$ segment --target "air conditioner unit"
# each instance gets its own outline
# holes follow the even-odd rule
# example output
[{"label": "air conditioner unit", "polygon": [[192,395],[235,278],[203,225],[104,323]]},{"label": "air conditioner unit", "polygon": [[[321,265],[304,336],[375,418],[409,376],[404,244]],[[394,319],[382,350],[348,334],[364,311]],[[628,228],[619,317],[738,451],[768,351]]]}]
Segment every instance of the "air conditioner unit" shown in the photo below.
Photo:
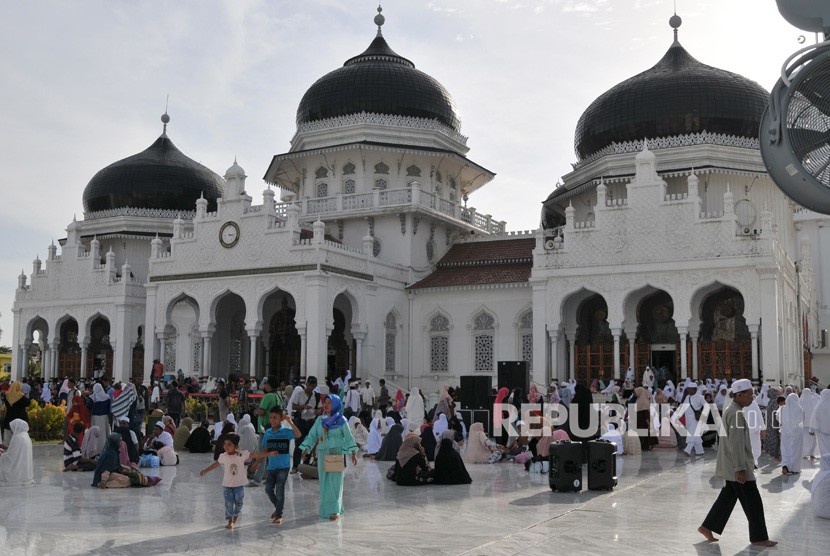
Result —
[{"label": "air conditioner unit", "polygon": [[754,235],[753,230],[750,226],[745,226],[741,228],[741,235],[744,236],[749,236]]},{"label": "air conditioner unit", "polygon": [[556,242],[552,239],[547,239],[544,244],[544,248],[547,250],[554,250],[556,247]]}]

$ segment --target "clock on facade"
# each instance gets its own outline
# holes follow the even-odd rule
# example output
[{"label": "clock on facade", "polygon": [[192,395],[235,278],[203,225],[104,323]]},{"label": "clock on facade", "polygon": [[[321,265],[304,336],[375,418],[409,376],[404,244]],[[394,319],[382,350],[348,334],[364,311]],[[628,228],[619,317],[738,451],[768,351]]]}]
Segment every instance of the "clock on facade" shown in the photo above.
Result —
[{"label": "clock on facade", "polygon": [[235,246],[238,243],[240,234],[239,226],[235,222],[231,221],[226,223],[221,227],[219,237],[221,245],[226,248],[230,248]]}]

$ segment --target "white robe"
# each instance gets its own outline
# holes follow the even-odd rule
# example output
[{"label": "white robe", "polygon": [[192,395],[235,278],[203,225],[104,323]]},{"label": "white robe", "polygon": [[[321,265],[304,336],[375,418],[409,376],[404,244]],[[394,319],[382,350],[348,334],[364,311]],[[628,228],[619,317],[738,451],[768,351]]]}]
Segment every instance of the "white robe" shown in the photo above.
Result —
[{"label": "white robe", "polygon": [[750,442],[756,466],[761,453],[761,431],[766,430],[766,424],[761,410],[757,402],[753,400],[751,404],[743,409],[749,429]]},{"label": "white robe", "polygon": [[803,444],[802,455],[804,458],[818,455],[816,437],[811,427],[812,421],[812,417],[820,396],[813,394],[810,390],[805,388],[800,397],[800,404],[804,413],[802,426],[803,432]]},{"label": "white robe", "polygon": [[382,442],[382,438],[380,430],[381,419],[373,419],[370,425],[370,429],[366,446],[366,454],[376,454],[380,449]]},{"label": "white robe", "polygon": [[0,486],[27,486],[34,483],[33,472],[33,457],[32,442],[29,436],[29,428],[28,423],[20,419],[14,419],[9,425],[13,435],[6,451],[0,458]]},{"label": "white robe", "polygon": [[822,456],[820,464],[820,471],[816,474],[811,483],[811,491],[812,503],[814,514],[818,517],[826,519],[830,519],[830,453]]},{"label": "white robe", "polygon": [[814,411],[811,423],[811,428],[815,431],[819,453],[822,457],[826,455],[830,454],[830,389],[826,389],[821,392],[819,401]]},{"label": "white robe", "polygon": [[802,463],[803,434],[802,429],[803,411],[800,405],[798,396],[792,393],[787,396],[785,406],[779,409],[780,413],[781,430],[780,433],[782,465],[787,467],[788,471],[793,472],[800,472]]},{"label": "white robe", "polygon": [[417,387],[413,387],[410,392],[409,398],[406,405],[406,413],[412,430],[419,430],[425,419],[425,411],[424,402]]},{"label": "white robe", "polygon": [[687,442],[685,452],[690,455],[693,449],[698,456],[704,453],[702,441],[702,432],[698,434],[698,420],[695,414],[695,410],[702,411],[705,404],[705,400],[701,395],[697,393],[691,396],[685,401],[689,404],[684,414],[685,422],[685,427],[688,431]]}]

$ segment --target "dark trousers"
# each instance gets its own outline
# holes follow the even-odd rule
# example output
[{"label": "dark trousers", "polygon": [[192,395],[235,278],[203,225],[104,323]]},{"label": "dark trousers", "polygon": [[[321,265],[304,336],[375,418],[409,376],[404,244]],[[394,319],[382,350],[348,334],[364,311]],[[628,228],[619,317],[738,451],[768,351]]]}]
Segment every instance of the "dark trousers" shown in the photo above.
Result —
[{"label": "dark trousers", "polygon": [[178,427],[180,423],[180,413],[168,413],[168,414],[173,420],[176,427]]},{"label": "dark trousers", "polygon": [[293,455],[293,461],[292,465],[293,469],[297,469],[300,463],[303,451],[300,447],[302,443],[306,438],[314,423],[314,421],[307,421],[303,419],[299,419],[295,421],[295,423],[302,434],[300,438],[295,439],[295,449]]},{"label": "dark trousers", "polygon": [[733,481],[726,481],[726,483],[708,514],[702,525],[709,530],[718,534],[722,533],[734,508],[736,501],[740,501],[743,510],[748,520],[750,542],[764,541],[769,539],[766,526],[762,499],[758,490],[756,481],[748,481],[743,484]]}]

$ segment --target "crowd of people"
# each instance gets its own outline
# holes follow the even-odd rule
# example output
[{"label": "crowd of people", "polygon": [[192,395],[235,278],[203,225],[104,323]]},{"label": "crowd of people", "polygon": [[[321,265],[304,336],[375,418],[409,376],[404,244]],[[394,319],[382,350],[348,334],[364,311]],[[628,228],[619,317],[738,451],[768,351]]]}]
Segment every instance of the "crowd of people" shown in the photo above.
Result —
[{"label": "crowd of people", "polygon": [[[401,486],[471,484],[467,465],[517,463],[530,472],[545,470],[552,443],[600,439],[615,443],[619,457],[667,447],[684,451],[693,460],[710,447],[721,451],[729,449],[718,429],[720,416],[727,429],[729,412],[740,411],[739,421],[746,430],[748,451],[754,468],[763,454],[779,463],[784,476],[799,473],[805,460],[821,458],[820,471],[812,483],[815,514],[830,518],[830,390],[823,390],[814,382],[803,388],[765,384],[756,390],[749,382],[687,379],[676,386],[665,374],[646,369],[638,379],[630,369],[619,381],[580,383],[573,379],[542,388],[532,383],[526,395],[521,388],[499,388],[492,391],[493,423],[466,422],[459,403],[460,389],[444,386],[433,404],[417,387],[392,393],[385,382],[352,381],[349,373],[320,385],[313,375],[296,384],[286,384],[271,376],[260,381],[215,379],[203,384],[191,379],[154,380],[148,388],[138,382],[113,385],[107,377],[83,385],[66,378],[61,385],[17,380],[0,389],[3,399],[3,444],[0,459],[0,485],[24,485],[33,483],[32,446],[28,435],[27,408],[32,403],[67,404],[63,458],[65,472],[93,472],[92,487],[105,488],[154,486],[160,479],[142,468],[177,465],[184,454],[213,454],[213,463],[202,471],[203,475],[222,465],[227,528],[236,526],[246,487],[263,486],[274,507],[271,523],[282,524],[286,481],[294,474],[320,482],[319,516],[336,520],[343,512],[343,470],[363,459],[391,463],[386,478]],[[214,391],[218,406],[218,420],[196,422],[185,410],[185,399],[196,392]],[[595,431],[589,427],[597,416],[606,417],[614,407],[623,408],[621,417]],[[572,414],[570,419],[554,422],[545,411],[545,405],[563,408]],[[707,519],[709,535],[722,529],[720,517]]]}]

